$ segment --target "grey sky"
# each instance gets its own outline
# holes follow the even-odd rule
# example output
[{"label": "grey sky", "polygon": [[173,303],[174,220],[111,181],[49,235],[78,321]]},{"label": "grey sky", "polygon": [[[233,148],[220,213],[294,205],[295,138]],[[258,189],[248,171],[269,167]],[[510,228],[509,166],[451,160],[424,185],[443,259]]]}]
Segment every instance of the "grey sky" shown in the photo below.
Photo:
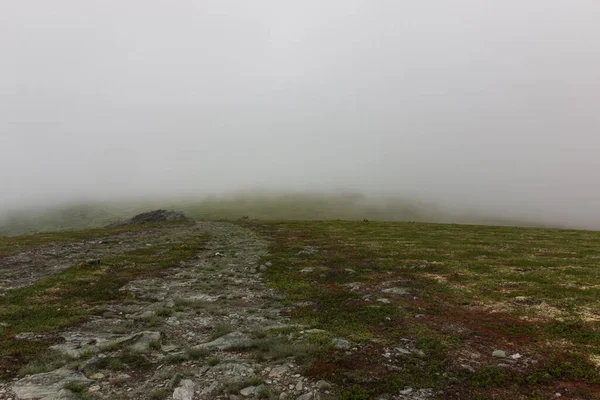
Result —
[{"label": "grey sky", "polygon": [[584,222],[600,228],[600,156],[600,3],[595,0],[410,0],[251,1],[61,0],[3,0],[0,7],[0,208],[15,204],[90,198],[112,198],[143,194],[204,194],[255,187],[291,189],[354,189],[369,193],[389,193],[423,197],[440,203],[510,216],[532,215],[553,220]]}]

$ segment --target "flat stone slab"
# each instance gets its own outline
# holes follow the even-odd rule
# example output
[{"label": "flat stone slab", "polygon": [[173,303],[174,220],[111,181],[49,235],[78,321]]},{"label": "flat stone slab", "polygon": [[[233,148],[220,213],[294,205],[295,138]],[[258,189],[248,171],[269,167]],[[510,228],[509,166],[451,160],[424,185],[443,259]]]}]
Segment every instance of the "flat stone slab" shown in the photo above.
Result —
[{"label": "flat stone slab", "polygon": [[230,347],[237,346],[242,346],[250,344],[251,340],[248,336],[241,332],[236,331],[225,335],[214,340],[213,341],[195,346],[195,348],[200,349],[212,349],[216,348],[222,350]]},{"label": "flat stone slab", "polygon": [[114,346],[123,346],[135,351],[146,351],[152,341],[159,341],[161,337],[159,332],[148,331],[144,331],[128,335],[100,334],[95,335],[91,333],[83,332],[70,332],[63,334],[66,343],[51,346],[51,348],[73,357],[77,357],[86,352],[98,353],[102,348]]},{"label": "flat stone slab", "polygon": [[71,382],[79,382],[90,385],[92,381],[88,379],[82,374],[78,372],[64,368],[62,368],[51,372],[32,375],[21,379],[14,383],[11,388],[15,394],[17,399],[21,400],[51,398],[61,391],[66,383]]},{"label": "flat stone slab", "polygon": [[408,289],[399,287],[394,287],[392,288],[383,289],[382,292],[384,293],[398,295],[408,295],[409,293]]}]

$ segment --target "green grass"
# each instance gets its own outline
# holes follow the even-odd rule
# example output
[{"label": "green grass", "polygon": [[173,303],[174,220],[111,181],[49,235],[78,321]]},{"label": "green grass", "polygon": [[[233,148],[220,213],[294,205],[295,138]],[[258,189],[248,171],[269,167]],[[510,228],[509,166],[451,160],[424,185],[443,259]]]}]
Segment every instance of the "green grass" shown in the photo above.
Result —
[{"label": "green grass", "polygon": [[47,372],[57,369],[66,365],[74,360],[74,358],[57,351],[49,350],[39,358],[22,368],[19,372],[20,376],[30,375]]},{"label": "green grass", "polygon": [[[334,336],[343,337],[358,345],[358,350],[347,353],[333,349],[314,358],[308,374],[335,382],[344,389],[338,394],[343,398],[368,398],[408,387],[450,389],[472,397],[494,392],[494,398],[536,397],[543,393],[552,393],[552,386],[561,381],[575,382],[591,393],[600,381],[597,363],[600,341],[600,318],[592,320],[600,309],[600,233],[587,231],[437,224],[329,221],[273,222],[242,221],[245,225],[272,239],[269,260],[274,264],[265,273],[270,285],[284,293],[287,305],[303,304],[290,313],[297,321],[328,332],[313,339],[319,344]],[[427,355],[424,359],[414,353],[394,361],[399,369],[391,371],[381,367],[383,349],[401,344],[405,338]],[[517,368],[500,368],[490,354],[496,349],[504,349],[510,354],[519,352],[538,362]],[[475,374],[462,370],[456,360],[465,348],[480,353]],[[383,289],[406,288],[408,294],[383,293]],[[386,298],[388,302],[378,302],[377,298]]]},{"label": "green grass", "polygon": [[211,334],[211,340],[214,340],[226,335],[234,331],[234,327],[230,324],[226,323],[222,323],[215,325]]},{"label": "green grass", "polygon": [[77,394],[82,393],[87,390],[87,385],[84,383],[76,381],[71,381],[73,382],[68,382],[64,385],[64,389],[67,389]]},{"label": "green grass", "polygon": [[160,390],[155,390],[151,392],[150,391],[149,398],[151,400],[161,400],[166,399],[170,397],[171,393],[169,390],[165,389],[158,389]]}]

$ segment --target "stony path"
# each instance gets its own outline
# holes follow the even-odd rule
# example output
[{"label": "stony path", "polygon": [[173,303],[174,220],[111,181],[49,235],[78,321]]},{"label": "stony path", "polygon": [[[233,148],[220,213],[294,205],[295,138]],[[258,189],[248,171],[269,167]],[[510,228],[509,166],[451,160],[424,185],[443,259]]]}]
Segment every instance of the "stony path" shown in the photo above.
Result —
[{"label": "stony path", "polygon": [[250,230],[229,223],[199,222],[194,228],[201,234],[208,234],[212,238],[205,249],[194,258],[170,270],[169,276],[159,279],[137,280],[120,289],[132,293],[131,300],[117,306],[103,306],[97,312],[98,317],[63,333],[65,342],[53,348],[75,359],[56,371],[28,376],[0,387],[0,399],[69,399],[76,398],[97,399],[192,399],[283,398],[306,400],[325,398],[331,389],[327,381],[314,382],[301,375],[297,360],[310,345],[303,341],[303,328],[292,325],[282,314],[283,309],[277,294],[266,286],[261,274],[269,265],[260,265],[260,259],[267,254],[267,243]]},{"label": "stony path", "polygon": [[78,263],[93,259],[98,259],[103,257],[119,255],[142,247],[146,244],[169,240],[173,241],[182,236],[188,235],[195,227],[183,226],[161,226],[160,229],[155,228],[139,231],[123,232],[103,239],[83,241],[71,243],[56,243],[49,246],[36,248],[5,257],[0,257],[0,297],[7,291],[30,285],[46,276],[57,273]]}]

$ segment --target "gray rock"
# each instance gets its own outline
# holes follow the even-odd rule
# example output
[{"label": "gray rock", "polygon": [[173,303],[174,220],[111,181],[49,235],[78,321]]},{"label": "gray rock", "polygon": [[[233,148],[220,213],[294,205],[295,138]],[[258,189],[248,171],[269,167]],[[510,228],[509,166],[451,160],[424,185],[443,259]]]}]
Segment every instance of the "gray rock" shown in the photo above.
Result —
[{"label": "gray rock", "polygon": [[178,350],[180,348],[176,345],[172,345],[173,344],[169,345],[165,345],[161,346],[161,351],[168,353],[174,352]]},{"label": "gray rock", "polygon": [[90,379],[95,380],[101,380],[105,378],[105,375],[102,373],[96,373],[92,375],[91,374]]},{"label": "gray rock", "polygon": [[146,332],[140,332],[133,335],[131,337],[128,341],[132,343],[128,346],[131,350],[138,351],[144,351],[148,350],[151,342],[160,340],[161,336],[160,332],[144,331]]},{"label": "gray rock", "polygon": [[219,364],[211,368],[211,372],[221,375],[238,376],[248,376],[254,374],[254,370],[250,366],[239,363],[227,362],[225,363]]},{"label": "gray rock", "polygon": [[321,390],[328,390],[332,389],[333,385],[328,382],[324,380],[320,380],[316,383],[316,387]]},{"label": "gray rock", "polygon": [[121,373],[117,375],[110,379],[111,383],[121,383],[131,379],[131,376],[127,374],[123,373]]},{"label": "gray rock", "polygon": [[493,357],[504,358],[506,358],[506,352],[502,350],[495,350],[492,354]]},{"label": "gray rock", "polygon": [[256,389],[256,387],[254,386],[250,386],[240,390],[240,394],[246,397],[247,397],[254,393]]},{"label": "gray rock", "polygon": [[64,368],[62,368],[51,372],[32,375],[19,380],[13,384],[11,389],[15,394],[17,399],[35,399],[44,398],[51,395],[56,395],[64,386],[67,382],[80,382],[89,385],[92,381],[88,379],[81,373]]},{"label": "gray rock", "polygon": [[234,346],[239,346],[250,345],[251,341],[250,337],[241,332],[236,331],[223,336],[218,338],[213,341],[195,346],[194,348],[201,349],[212,349],[216,348],[222,350]]},{"label": "gray rock", "polygon": [[216,393],[219,389],[219,382],[215,380],[216,381],[212,381],[210,385],[206,387],[202,390],[201,394],[206,396],[207,395],[211,395]]},{"label": "gray rock", "polygon": [[192,380],[187,379],[181,381],[179,386],[174,390],[173,395],[173,400],[192,400],[194,395],[194,390],[195,386]]},{"label": "gray rock", "polygon": [[303,387],[303,383],[302,381],[298,381],[295,387],[295,390],[298,391],[302,391]]},{"label": "gray rock", "polygon": [[299,255],[310,255],[314,254],[318,252],[318,248],[314,246],[304,246],[302,250],[297,253]]},{"label": "gray rock", "polygon": [[340,338],[333,338],[331,342],[334,348],[339,349],[349,349],[351,346],[350,342],[344,339]]},{"label": "gray rock", "polygon": [[439,393],[431,389],[424,389],[414,390],[411,388],[407,388],[402,392],[408,391],[408,389],[412,389],[410,391],[404,394],[400,393],[396,399],[411,400],[433,400],[438,398]]},{"label": "gray rock", "polygon": [[309,393],[311,392],[304,394],[298,397],[297,396],[297,400],[312,400],[313,398],[313,393]]},{"label": "gray rock", "polygon": [[461,364],[460,367],[472,373],[476,372],[475,371],[475,369],[471,366],[467,364]]},{"label": "gray rock", "polygon": [[101,388],[101,386],[99,385],[93,385],[88,388],[88,392],[96,392],[100,390]]},{"label": "gray rock", "polygon": [[410,387],[409,387],[405,389],[398,392],[402,395],[407,395],[413,392],[413,389]]},{"label": "gray rock", "polygon": [[33,332],[24,332],[16,335],[15,334],[15,339],[20,340],[33,340],[42,339],[44,335],[40,335]]},{"label": "gray rock", "polygon": [[78,368],[79,371],[94,370],[99,369],[99,366],[104,354],[97,354],[99,355],[95,355],[89,359],[81,363]]},{"label": "gray rock", "polygon": [[155,316],[156,314],[156,312],[152,310],[148,310],[141,313],[137,316],[136,317],[140,319],[149,319]]},{"label": "gray rock", "polygon": [[66,389],[61,389],[58,393],[48,396],[45,397],[41,400],[79,400],[80,398],[79,396],[70,390]]},{"label": "gray rock", "polygon": [[409,292],[406,288],[394,287],[393,288],[389,288],[385,289],[382,290],[383,293],[399,295],[405,295],[409,294]]},{"label": "gray rock", "polygon": [[289,368],[287,365],[278,365],[280,366],[273,367],[269,373],[269,377],[274,378],[278,378],[285,374]]},{"label": "gray rock", "polygon": [[128,220],[122,221],[118,221],[108,225],[105,227],[118,227],[130,225],[136,225],[148,223],[152,223],[174,221],[187,221],[188,219],[182,212],[178,212],[163,210],[155,210],[153,211],[146,212],[137,215]]}]

